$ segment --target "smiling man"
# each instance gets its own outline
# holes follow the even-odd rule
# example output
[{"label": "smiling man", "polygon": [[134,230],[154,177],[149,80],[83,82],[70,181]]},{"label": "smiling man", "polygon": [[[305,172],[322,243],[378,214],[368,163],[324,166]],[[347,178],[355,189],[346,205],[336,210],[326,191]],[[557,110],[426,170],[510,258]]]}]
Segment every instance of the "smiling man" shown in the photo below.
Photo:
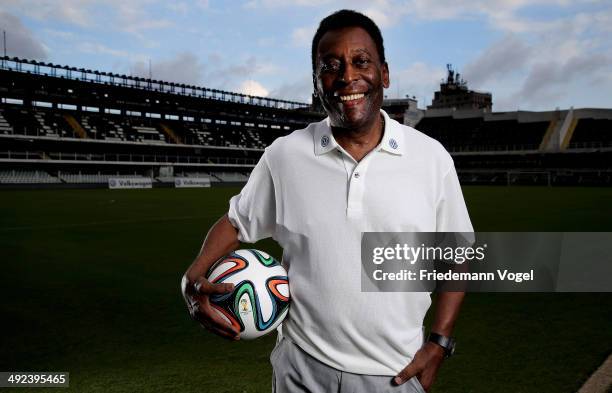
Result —
[{"label": "smiling man", "polygon": [[215,224],[205,240],[200,254],[183,278],[183,292],[193,317],[210,330],[225,337],[236,339],[239,334],[211,311],[208,295],[232,290],[227,284],[212,285],[202,276],[214,261],[238,247],[239,241],[252,242],[271,236],[283,247],[283,264],[288,270],[292,303],[270,358],[273,368],[273,389],[277,392],[420,392],[430,387],[444,358],[452,353],[455,341],[450,337],[464,294],[460,292],[439,294],[430,335],[424,340],[423,319],[431,303],[430,294],[401,292],[375,293],[361,291],[361,236],[363,232],[471,232],[472,228],[451,157],[438,142],[389,118],[381,108],[384,90],[390,82],[381,33],[372,20],[357,12],[342,9],[321,21],[312,43],[313,80],[316,93],[328,115],[326,119],[278,139],[267,148],[240,194],[231,199],[228,213]]},{"label": "smiling man", "polygon": [[[334,17],[323,21],[313,40],[312,52],[313,70],[313,81],[316,93],[329,117],[335,140],[358,162],[379,143],[383,134],[384,118],[380,112],[383,100],[383,88],[389,88],[389,69],[383,57],[382,37],[375,25],[367,30],[358,26],[339,27],[327,29],[327,24],[331,27],[342,26],[352,18],[360,19],[358,15],[347,11],[336,13]],[[380,37],[378,45],[372,35]]]}]

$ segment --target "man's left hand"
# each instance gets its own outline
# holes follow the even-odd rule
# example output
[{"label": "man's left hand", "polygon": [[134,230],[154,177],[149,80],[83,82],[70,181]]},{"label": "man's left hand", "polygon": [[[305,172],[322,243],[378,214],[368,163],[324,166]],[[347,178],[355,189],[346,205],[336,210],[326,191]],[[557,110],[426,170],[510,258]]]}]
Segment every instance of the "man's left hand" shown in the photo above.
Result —
[{"label": "man's left hand", "polygon": [[399,385],[403,384],[413,377],[416,376],[425,390],[428,391],[433,384],[439,368],[444,358],[444,349],[435,343],[426,342],[421,349],[417,351],[411,363],[410,363],[394,378],[394,382]]}]

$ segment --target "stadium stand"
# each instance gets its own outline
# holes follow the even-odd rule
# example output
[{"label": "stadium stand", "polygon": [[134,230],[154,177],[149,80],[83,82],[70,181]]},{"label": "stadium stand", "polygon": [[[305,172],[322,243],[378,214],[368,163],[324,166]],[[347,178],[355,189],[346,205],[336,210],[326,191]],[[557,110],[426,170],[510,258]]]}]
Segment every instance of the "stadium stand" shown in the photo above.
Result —
[{"label": "stadium stand", "polygon": [[600,109],[576,109],[541,112],[491,112],[484,110],[435,109],[426,111],[416,128],[441,142],[452,155],[461,181],[465,184],[578,185],[612,185],[612,110]]},{"label": "stadium stand", "polygon": [[122,174],[104,174],[96,173],[98,174],[88,173],[68,173],[58,172],[58,179],[65,183],[80,184],[93,184],[98,183],[106,185],[110,178],[124,178],[128,179],[135,178],[144,178],[145,176],[140,175],[136,174],[132,175]]},{"label": "stadium stand", "polygon": [[[274,140],[323,117],[307,104],[252,96],[197,87],[3,57],[0,68],[0,171],[2,185],[37,184],[42,186],[65,185],[106,185],[110,177],[134,176],[154,179],[154,185],[167,186],[177,177],[207,177],[216,185],[243,183],[263,152]],[[409,120],[417,129],[438,140],[451,152],[462,183],[470,184],[612,185],[612,109],[575,109],[540,112],[491,112],[490,108],[474,109],[437,108],[424,111],[418,110],[414,99],[388,100],[390,113],[399,119]]]},{"label": "stadium stand", "polygon": [[449,152],[480,151],[537,150],[540,145],[550,123],[550,119],[545,121],[539,116],[530,117],[520,112],[515,112],[511,114],[501,113],[497,114],[480,111],[438,111],[432,110],[427,112],[417,125],[416,128],[441,142]]},{"label": "stadium stand", "polygon": [[34,170],[2,170],[0,173],[0,183],[5,184],[33,184],[40,183],[44,184],[61,183],[61,180],[48,174],[48,173],[44,171]]},{"label": "stadium stand", "polygon": [[211,178],[211,182],[234,182],[241,183],[239,182],[245,183],[248,179],[248,175],[243,173],[235,172],[216,172]]},{"label": "stadium stand", "polygon": [[12,128],[6,120],[3,115],[4,111],[0,109],[0,133],[3,134],[7,135],[9,134],[13,134],[13,130]]},{"label": "stadium stand", "polygon": [[215,183],[244,182],[266,146],[275,139],[322,117],[319,113],[311,112],[308,104],[250,96],[199,87],[164,82],[5,57],[0,60],[0,170],[36,171],[47,174],[44,181],[38,182],[43,177],[21,176],[23,182],[46,184],[51,177],[64,184],[103,184],[112,176],[134,173],[155,179],[156,183],[172,183],[174,176],[167,168],[183,175],[207,176]]},{"label": "stadium stand", "polygon": [[570,143],[570,148],[599,148],[612,147],[612,119],[599,119],[587,118],[578,121]]}]

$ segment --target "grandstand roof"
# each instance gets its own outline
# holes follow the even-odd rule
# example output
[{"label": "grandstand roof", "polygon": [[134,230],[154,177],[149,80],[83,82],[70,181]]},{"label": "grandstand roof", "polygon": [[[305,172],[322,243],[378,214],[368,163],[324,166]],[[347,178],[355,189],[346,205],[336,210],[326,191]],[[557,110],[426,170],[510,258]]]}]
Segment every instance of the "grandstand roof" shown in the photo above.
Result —
[{"label": "grandstand roof", "polygon": [[306,103],[250,95],[198,86],[156,80],[95,70],[84,69],[66,65],[65,66],[14,57],[5,56],[0,58],[0,69],[81,81],[111,85],[176,94],[193,96],[193,95],[205,98],[238,103],[245,103],[280,109],[296,109],[310,107],[310,104]]}]

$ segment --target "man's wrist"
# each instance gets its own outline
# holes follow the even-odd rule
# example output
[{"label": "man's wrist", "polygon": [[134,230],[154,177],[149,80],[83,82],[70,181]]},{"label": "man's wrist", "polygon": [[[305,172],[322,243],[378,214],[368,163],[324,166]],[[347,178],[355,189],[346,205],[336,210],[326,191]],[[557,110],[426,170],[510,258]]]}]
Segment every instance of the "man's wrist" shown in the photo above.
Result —
[{"label": "man's wrist", "polygon": [[432,342],[426,341],[424,345],[424,348],[429,352],[442,359],[446,358],[445,357],[445,353],[444,348]]},{"label": "man's wrist", "polygon": [[438,347],[442,352],[444,357],[447,358],[453,355],[455,350],[455,340],[453,337],[447,336],[433,332],[428,335],[426,342]]}]

